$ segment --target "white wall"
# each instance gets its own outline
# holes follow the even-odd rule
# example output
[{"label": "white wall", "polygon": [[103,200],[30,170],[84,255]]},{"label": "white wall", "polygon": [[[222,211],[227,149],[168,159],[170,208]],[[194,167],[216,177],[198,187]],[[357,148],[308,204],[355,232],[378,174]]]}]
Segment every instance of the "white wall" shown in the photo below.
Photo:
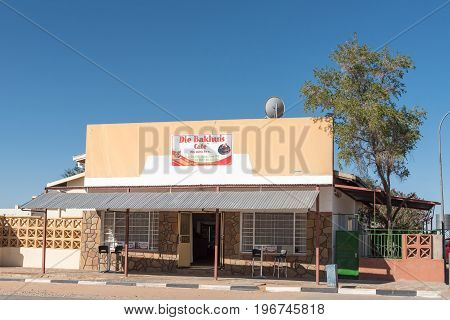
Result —
[{"label": "white wall", "polygon": [[356,201],[341,191],[336,189],[333,193],[332,204],[332,248],[332,252],[333,262],[335,262],[334,259],[336,240],[336,230],[352,230],[349,227],[349,218],[357,218],[353,216],[355,215],[362,206],[362,203]]},{"label": "white wall", "polygon": [[[82,218],[83,214],[83,210],[77,209],[63,209],[57,210],[59,209],[51,210],[49,209],[47,213],[47,218]],[[42,216],[42,213],[40,212],[23,211],[20,209],[14,209],[9,208],[5,209],[0,209],[0,216],[13,216],[17,217],[36,216]]]},{"label": "white wall", "polygon": [[77,209],[62,209],[59,214],[61,218],[82,218],[83,214],[83,210]]},{"label": "white wall", "polygon": [[[319,208],[320,212],[332,212],[333,208],[332,202],[333,200],[333,187],[320,187],[319,202]],[[315,212],[315,205],[310,209]]]},{"label": "white wall", "polygon": [[[42,265],[42,248],[19,248],[5,247],[0,249],[0,266],[5,267],[21,267],[40,268]],[[80,249],[46,249],[46,268],[71,269],[79,269],[80,253]]]},{"label": "white wall", "polygon": [[356,201],[354,200],[343,192],[339,190],[336,190],[333,199],[333,213],[338,214],[352,214],[356,213]]},{"label": "white wall", "polygon": [[0,208],[0,216],[31,216],[31,212],[29,211],[22,211],[21,209],[13,208]]},{"label": "white wall", "polygon": [[[335,231],[339,229],[341,223],[344,227],[345,225],[344,221],[348,214],[353,215],[356,211],[356,204],[354,200],[346,195],[339,191],[335,192],[334,187],[320,187],[319,203],[320,209],[319,207],[320,212],[332,212],[332,256],[334,262],[335,235]],[[311,209],[311,211],[315,211],[315,204]]]},{"label": "white wall", "polygon": [[[9,267],[41,267],[42,261],[42,248],[30,248],[0,247],[0,266]],[[79,269],[80,253],[80,249],[46,249],[46,267],[49,268],[74,269]],[[48,210],[48,218],[82,217],[83,210],[75,209],[68,209],[64,210]],[[19,209],[0,209],[0,215],[14,217],[37,216],[41,216],[43,213],[32,213],[29,211],[23,211]]]}]

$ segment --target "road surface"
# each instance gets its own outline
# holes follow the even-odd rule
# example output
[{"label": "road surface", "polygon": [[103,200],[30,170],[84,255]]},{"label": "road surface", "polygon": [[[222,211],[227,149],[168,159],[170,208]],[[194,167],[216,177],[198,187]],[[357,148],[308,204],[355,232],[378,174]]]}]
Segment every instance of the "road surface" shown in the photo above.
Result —
[{"label": "road surface", "polygon": [[[323,293],[269,293],[261,291],[252,292],[236,291],[218,291],[212,290],[190,289],[152,288],[117,286],[99,286],[64,284],[50,284],[10,282],[0,283],[0,299],[87,299],[91,300],[96,299],[113,299],[161,300],[205,300],[246,299],[250,300],[257,299],[267,300],[271,299],[296,300],[327,300],[331,299],[338,300],[347,299],[368,300],[399,299],[394,297],[377,296],[369,295],[350,295]],[[402,297],[401,299],[418,299],[413,297],[409,298]]]}]

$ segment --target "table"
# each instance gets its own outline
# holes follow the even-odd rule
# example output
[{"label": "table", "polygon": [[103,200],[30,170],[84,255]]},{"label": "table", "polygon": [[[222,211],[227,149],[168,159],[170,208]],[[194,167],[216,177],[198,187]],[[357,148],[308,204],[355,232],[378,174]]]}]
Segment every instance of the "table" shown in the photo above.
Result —
[{"label": "table", "polygon": [[260,269],[260,276],[255,278],[259,279],[263,279],[267,278],[263,275],[263,266],[264,252],[271,252],[275,251],[276,253],[277,248],[271,245],[264,245],[260,246],[257,246],[260,248],[261,252]]}]

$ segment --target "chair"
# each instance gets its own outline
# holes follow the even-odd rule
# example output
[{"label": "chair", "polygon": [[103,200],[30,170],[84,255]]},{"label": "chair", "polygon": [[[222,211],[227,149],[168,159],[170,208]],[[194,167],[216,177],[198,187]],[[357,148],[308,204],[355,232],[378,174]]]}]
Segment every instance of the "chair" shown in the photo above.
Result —
[{"label": "chair", "polygon": [[252,279],[254,276],[254,269],[255,261],[256,259],[260,260],[261,258],[261,250],[259,249],[253,249],[252,252]]},{"label": "chair", "polygon": [[288,270],[287,263],[287,250],[282,250],[281,249],[280,254],[276,255],[274,259],[273,272],[273,276],[275,276],[275,271],[277,268],[277,276],[279,279],[280,275],[280,266],[283,272],[284,269],[285,276],[287,279],[287,268]]},{"label": "chair", "polygon": [[123,257],[122,252],[124,248],[122,245],[119,245],[114,248],[114,252],[111,252],[115,254],[115,270],[118,271],[123,271],[124,259],[124,255]]},{"label": "chair", "polygon": [[[105,245],[100,245],[98,248],[98,272],[101,272],[101,265],[106,265],[106,270],[103,272],[109,272],[110,270],[110,253],[109,246]],[[105,254],[106,256],[106,257],[104,256]]]}]

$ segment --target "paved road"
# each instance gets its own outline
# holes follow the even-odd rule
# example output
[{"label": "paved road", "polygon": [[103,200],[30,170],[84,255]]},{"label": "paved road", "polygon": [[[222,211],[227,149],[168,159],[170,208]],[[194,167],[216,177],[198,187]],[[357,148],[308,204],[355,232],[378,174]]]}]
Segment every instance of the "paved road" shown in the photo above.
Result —
[{"label": "paved road", "polygon": [[[202,300],[251,299],[249,300],[258,299],[267,300],[272,299],[295,300],[326,300],[333,299],[340,300],[344,299],[367,300],[398,299],[394,297],[388,297],[364,295],[350,295],[315,293],[268,293],[259,291],[255,292],[231,291],[217,291],[194,289],[146,288],[140,287],[102,286],[97,286],[65,284],[49,284],[27,283],[9,282],[11,283],[0,283],[0,299],[87,299],[91,300],[96,299],[137,299],[154,300],[158,299],[165,300],[183,300],[187,299]],[[416,298],[403,298],[401,299],[414,299]]]}]

